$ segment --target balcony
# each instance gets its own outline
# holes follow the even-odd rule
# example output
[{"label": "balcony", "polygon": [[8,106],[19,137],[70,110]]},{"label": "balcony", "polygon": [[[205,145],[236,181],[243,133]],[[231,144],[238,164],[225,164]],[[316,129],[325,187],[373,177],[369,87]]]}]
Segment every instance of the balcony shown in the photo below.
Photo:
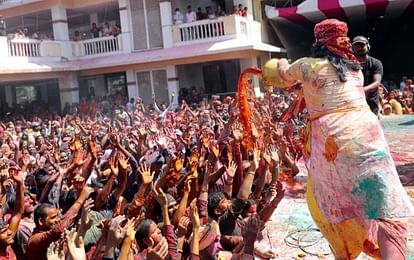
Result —
[{"label": "balcony", "polygon": [[203,20],[195,22],[177,25],[173,25],[172,29],[173,33],[173,42],[175,46],[190,44],[201,42],[213,41],[230,39],[241,38],[256,41],[261,39],[261,24],[245,17],[234,15],[229,16],[220,17],[213,19]]},{"label": "balcony", "polygon": [[[68,46],[67,42],[47,40],[21,39],[7,39],[7,37],[0,37],[0,57],[25,57],[34,58],[38,57],[45,58],[59,58],[64,57],[70,59],[71,57],[65,57],[70,56],[73,58],[90,57],[105,56],[113,54],[117,54],[122,52],[122,34],[115,37],[111,36],[85,40],[76,42],[70,41]],[[70,50],[69,55],[65,55],[65,49],[69,46]]]},{"label": "balcony", "polygon": [[122,53],[122,35],[118,35],[117,37],[110,36],[91,39],[75,42],[71,42],[72,50],[72,55],[76,57],[82,57],[99,56],[111,54]]}]

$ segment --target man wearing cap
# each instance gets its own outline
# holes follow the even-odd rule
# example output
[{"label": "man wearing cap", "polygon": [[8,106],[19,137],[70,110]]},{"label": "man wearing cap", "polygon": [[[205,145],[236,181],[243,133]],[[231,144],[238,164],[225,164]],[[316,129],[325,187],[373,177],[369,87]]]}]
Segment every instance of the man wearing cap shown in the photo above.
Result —
[{"label": "man wearing cap", "polygon": [[366,98],[368,104],[372,112],[378,115],[379,109],[379,87],[381,83],[383,72],[383,67],[381,61],[373,57],[368,55],[370,48],[369,42],[367,38],[363,36],[357,36],[353,39],[352,46],[353,52],[360,63],[362,67],[362,71],[364,76],[364,86]]}]

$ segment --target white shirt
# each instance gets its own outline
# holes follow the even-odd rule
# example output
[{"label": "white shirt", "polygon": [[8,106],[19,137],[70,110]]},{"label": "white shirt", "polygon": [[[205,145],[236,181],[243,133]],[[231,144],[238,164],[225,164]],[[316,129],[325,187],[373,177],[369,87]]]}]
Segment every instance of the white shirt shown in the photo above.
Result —
[{"label": "white shirt", "polygon": [[173,17],[174,20],[174,24],[178,25],[183,23],[184,22],[184,18],[183,14],[180,13],[182,12],[176,12]]},{"label": "white shirt", "polygon": [[186,21],[187,23],[191,22],[195,22],[196,20],[196,12],[192,11],[191,12],[187,12],[186,15]]},{"label": "white shirt", "polygon": [[400,90],[403,91],[404,90],[406,85],[404,81],[403,80],[400,84]]}]

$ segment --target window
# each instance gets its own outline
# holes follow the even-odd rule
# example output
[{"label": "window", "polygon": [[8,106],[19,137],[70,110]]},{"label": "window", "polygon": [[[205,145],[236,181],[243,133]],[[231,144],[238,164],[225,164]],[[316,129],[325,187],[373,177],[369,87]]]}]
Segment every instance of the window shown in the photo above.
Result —
[{"label": "window", "polygon": [[15,88],[16,92],[16,103],[19,104],[27,104],[37,100],[37,91],[35,87],[36,86],[20,86]]},{"label": "window", "polygon": [[131,7],[131,13],[132,27],[134,43],[134,49],[137,50],[149,49],[154,48],[158,48],[163,46],[162,36],[161,17],[159,3],[159,1],[149,0],[136,0],[130,1]]},{"label": "window", "polygon": [[111,96],[112,95],[119,93],[126,96],[127,91],[126,82],[126,77],[125,73],[120,73],[122,74],[113,74],[105,75],[108,92]]},{"label": "window", "polygon": [[163,103],[169,104],[168,84],[167,79],[166,70],[155,70],[149,71],[137,72],[137,80],[139,95],[142,99],[145,104],[152,104],[152,95],[154,94],[156,98],[158,104]]}]

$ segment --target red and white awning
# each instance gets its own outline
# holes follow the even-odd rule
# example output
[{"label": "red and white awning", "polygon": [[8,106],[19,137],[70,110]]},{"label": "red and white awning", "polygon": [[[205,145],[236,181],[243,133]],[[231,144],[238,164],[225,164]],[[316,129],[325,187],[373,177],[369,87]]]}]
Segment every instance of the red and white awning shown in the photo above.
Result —
[{"label": "red and white awning", "polygon": [[284,8],[276,8],[272,6],[266,6],[266,14],[269,19],[282,20],[302,24],[313,24],[327,18],[335,18],[347,21],[363,21],[368,17],[383,16],[385,20],[394,19],[410,11],[414,10],[414,0],[307,0],[296,6]]}]

